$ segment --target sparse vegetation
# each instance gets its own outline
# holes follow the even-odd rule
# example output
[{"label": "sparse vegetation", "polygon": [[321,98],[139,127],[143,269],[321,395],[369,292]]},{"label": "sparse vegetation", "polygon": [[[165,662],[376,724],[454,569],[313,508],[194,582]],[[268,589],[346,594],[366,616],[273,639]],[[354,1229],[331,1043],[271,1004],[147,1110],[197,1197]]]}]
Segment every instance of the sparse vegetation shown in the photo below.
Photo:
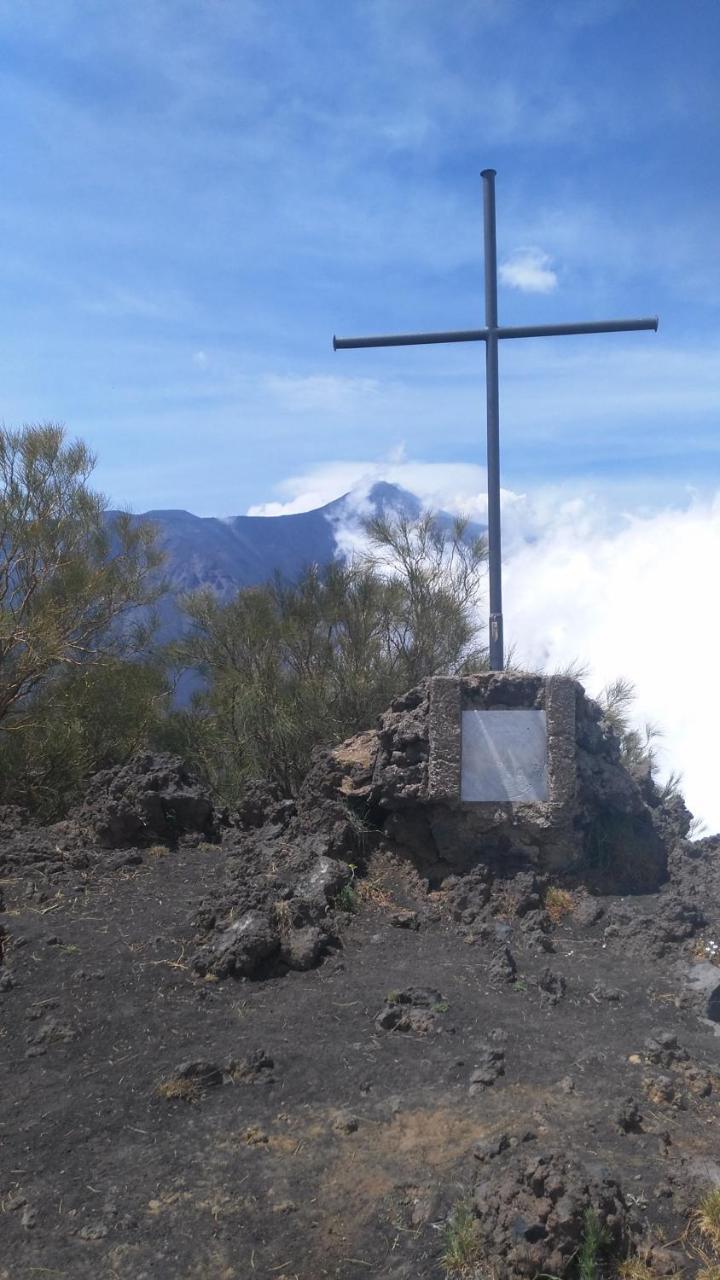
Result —
[{"label": "sparse vegetation", "polygon": [[692,1223],[705,1242],[711,1246],[714,1250],[720,1252],[720,1187],[714,1187],[702,1198],[692,1216]]},{"label": "sparse vegetation", "polygon": [[693,953],[696,958],[700,960],[705,960],[715,965],[720,967],[720,946],[714,939],[700,939],[694,946]]},{"label": "sparse vegetation", "polygon": [[[605,722],[614,730],[620,741],[622,762],[629,768],[644,769],[652,774],[657,764],[656,746],[662,735],[660,728],[649,721],[640,729],[632,727],[631,708],[636,696],[635,685],[626,678],[620,677],[607,685],[602,691],[599,698]],[[671,790],[677,787],[678,779],[673,776],[665,786]]]},{"label": "sparse vegetation", "polygon": [[444,1248],[441,1260],[447,1276],[453,1280],[469,1280],[477,1274],[476,1269],[481,1261],[482,1234],[479,1222],[471,1207],[465,1200],[456,1205],[446,1223],[444,1235]]},{"label": "sparse vegetation", "polygon": [[574,909],[574,898],[570,892],[556,886],[549,886],[545,894],[544,903],[548,916],[554,925],[559,924],[561,920]]},{"label": "sparse vegetation", "polygon": [[197,1102],[202,1094],[198,1081],[192,1078],[174,1077],[160,1083],[156,1089],[157,1096],[167,1101],[179,1100],[187,1102]]},{"label": "sparse vegetation", "polygon": [[286,900],[279,900],[274,903],[273,910],[277,923],[282,935],[285,936],[291,927],[291,913],[289,905]]},{"label": "sparse vegetation", "polygon": [[355,889],[357,896],[360,901],[382,909],[394,909],[396,904],[388,890],[384,888],[380,879],[371,879],[364,877],[355,881]]},{"label": "sparse vegetation", "polygon": [[619,1280],[656,1280],[656,1272],[651,1269],[646,1262],[637,1257],[626,1260],[620,1264],[618,1272]]},{"label": "sparse vegetation", "polygon": [[609,1234],[602,1226],[596,1212],[593,1208],[589,1208],[585,1211],[584,1220],[584,1233],[578,1256],[578,1280],[601,1280],[601,1268],[603,1257],[609,1244]]},{"label": "sparse vegetation", "polygon": [[358,910],[358,896],[356,890],[349,884],[342,887],[337,894],[333,902],[334,909],[340,911],[353,914]]}]

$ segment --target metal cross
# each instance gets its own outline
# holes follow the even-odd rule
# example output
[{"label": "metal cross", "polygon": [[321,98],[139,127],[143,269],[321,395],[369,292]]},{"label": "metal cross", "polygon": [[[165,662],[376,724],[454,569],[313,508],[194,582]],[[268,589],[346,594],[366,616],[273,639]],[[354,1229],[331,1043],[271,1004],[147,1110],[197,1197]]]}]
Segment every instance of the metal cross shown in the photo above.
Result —
[{"label": "metal cross", "polygon": [[491,670],[501,670],[504,664],[502,601],[499,431],[498,339],[588,334],[644,330],[658,331],[658,317],[549,325],[499,326],[497,311],[497,271],[495,193],[495,169],[482,170],[483,185],[485,328],[472,330],[350,338],[333,338],[333,349],[400,346],[472,341],[484,341],[486,352],[488,526],[489,576],[489,656]]}]

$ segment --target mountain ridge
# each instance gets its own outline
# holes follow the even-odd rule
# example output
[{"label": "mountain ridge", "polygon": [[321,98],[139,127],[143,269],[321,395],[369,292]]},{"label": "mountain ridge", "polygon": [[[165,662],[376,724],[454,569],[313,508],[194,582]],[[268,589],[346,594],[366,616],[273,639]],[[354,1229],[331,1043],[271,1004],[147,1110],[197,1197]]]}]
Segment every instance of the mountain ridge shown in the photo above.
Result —
[{"label": "mountain ridge", "polygon": [[[395,484],[379,480],[367,490],[351,490],[328,503],[305,512],[269,516],[245,515],[227,517],[199,516],[182,509],[155,509],[131,515],[133,522],[150,521],[157,527],[159,546],[166,556],[161,575],[168,588],[156,607],[159,623],[158,638],[162,643],[177,638],[187,626],[179,601],[182,596],[199,589],[211,589],[221,601],[228,602],[239,590],[264,583],[277,575],[293,581],[311,564],[325,565],[341,554],[337,538],[341,528],[360,523],[363,518],[381,515],[404,515],[415,520],[423,509],[417,496]],[[104,515],[110,525],[120,512],[110,509]],[[454,518],[447,512],[437,513],[444,523]],[[484,532],[480,526],[472,525],[472,533]]]}]

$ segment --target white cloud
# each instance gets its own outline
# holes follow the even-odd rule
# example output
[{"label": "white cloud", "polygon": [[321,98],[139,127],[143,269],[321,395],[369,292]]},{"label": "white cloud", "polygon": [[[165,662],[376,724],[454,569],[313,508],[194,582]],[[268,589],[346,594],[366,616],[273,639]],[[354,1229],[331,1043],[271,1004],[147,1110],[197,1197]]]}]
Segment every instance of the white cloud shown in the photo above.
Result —
[{"label": "white cloud", "polygon": [[546,294],[552,292],[557,286],[558,281],[556,272],[552,268],[550,255],[539,249],[533,247],[519,250],[499,267],[499,275],[502,283],[525,292]]},{"label": "white cloud", "polygon": [[485,492],[485,468],[473,464],[429,463],[407,460],[400,445],[390,451],[387,460],[374,462],[364,461],[328,462],[286,480],[275,488],[283,500],[252,505],[248,510],[249,515],[277,515],[306,511],[325,504],[352,490],[356,505],[376,481],[384,480],[396,484],[415,494],[426,507],[460,511],[482,520],[487,507]]},{"label": "white cloud", "polygon": [[[720,717],[720,680],[715,676],[717,637],[720,633],[720,595],[715,586],[716,567],[720,560],[720,492],[711,500],[678,493],[678,505],[640,516],[624,514],[616,502],[623,492],[603,498],[547,488],[529,495],[503,491],[505,634],[518,662],[533,669],[555,670],[579,661],[587,670],[586,688],[594,696],[619,675],[632,680],[638,693],[633,716],[640,727],[648,720],[663,728],[659,762],[664,775],[675,769],[683,775],[683,790],[689,807],[712,831],[720,830],[720,799],[716,742]],[[355,514],[361,514],[368,489],[382,478],[414,492],[426,506],[465,512],[482,522],[486,513],[485,469],[471,464],[430,464],[398,457],[383,462],[330,462],[283,482],[281,501],[251,508],[251,514],[276,514],[305,510],[352,491],[348,523],[338,531],[342,548],[350,550],[359,543]]]},{"label": "white cloud", "polygon": [[586,502],[565,505],[553,515],[537,542],[510,548],[505,571],[506,633],[527,666],[555,669],[577,660],[588,667],[587,688],[596,694],[619,674],[633,680],[637,693],[635,722],[653,721],[663,729],[660,758],[663,771],[680,770],[687,804],[713,831],[720,829],[720,790],[718,786],[716,737],[720,715],[720,684],[714,673],[717,637],[720,632],[720,597],[713,582],[720,557],[720,493],[714,499],[640,518],[627,517],[613,527],[605,510]]}]

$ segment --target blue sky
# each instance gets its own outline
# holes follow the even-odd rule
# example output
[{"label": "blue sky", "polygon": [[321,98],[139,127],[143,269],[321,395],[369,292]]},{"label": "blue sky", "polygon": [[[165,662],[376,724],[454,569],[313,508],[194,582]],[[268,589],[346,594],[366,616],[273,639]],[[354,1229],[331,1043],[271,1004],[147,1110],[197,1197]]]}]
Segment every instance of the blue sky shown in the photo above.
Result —
[{"label": "blue sky", "polygon": [[639,509],[717,488],[720,475],[720,88],[720,6],[716,0],[240,0],[32,0],[0,0],[1,404],[6,425],[53,418],[88,440],[100,458],[97,481],[115,504],[223,515],[341,488],[360,471],[401,453],[422,464],[482,465],[484,458],[483,346],[332,353],[331,334],[478,326],[483,318],[481,168],[497,168],[501,320],[510,323],[660,314],[660,333],[508,343],[501,349],[503,483],[516,490],[551,484],[607,493]]}]

